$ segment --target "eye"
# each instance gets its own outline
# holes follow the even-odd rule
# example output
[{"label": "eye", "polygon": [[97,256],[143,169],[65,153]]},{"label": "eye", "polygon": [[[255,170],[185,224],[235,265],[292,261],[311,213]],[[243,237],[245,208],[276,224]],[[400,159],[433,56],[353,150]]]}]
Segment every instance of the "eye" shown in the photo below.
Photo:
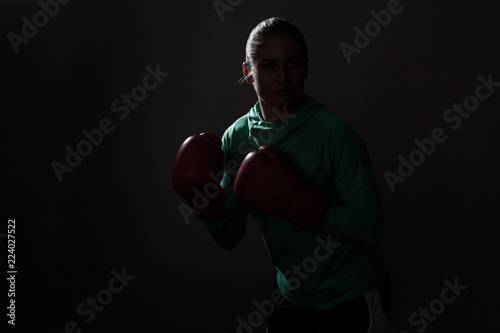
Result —
[{"label": "eye", "polygon": [[273,69],[275,68],[275,64],[271,63],[267,63],[263,65],[262,68],[267,69]]},{"label": "eye", "polygon": [[288,66],[292,68],[299,67],[301,65],[300,61],[294,60],[292,62],[291,60],[288,64]]}]

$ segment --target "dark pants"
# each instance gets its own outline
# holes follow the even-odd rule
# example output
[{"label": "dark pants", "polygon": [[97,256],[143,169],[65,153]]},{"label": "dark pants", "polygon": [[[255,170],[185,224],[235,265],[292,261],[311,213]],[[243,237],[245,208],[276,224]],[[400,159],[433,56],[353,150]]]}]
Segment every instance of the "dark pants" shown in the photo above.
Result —
[{"label": "dark pants", "polygon": [[[274,311],[267,319],[267,332],[272,333],[337,333],[341,332],[358,333],[366,333],[369,326],[369,310],[364,295],[362,295],[337,305],[330,309],[324,310],[309,310],[299,308],[287,301],[281,305],[276,305]],[[390,310],[391,302],[391,290],[389,272],[376,287],[380,295],[382,304],[387,317],[391,320]],[[275,281],[273,290],[278,288]]]}]

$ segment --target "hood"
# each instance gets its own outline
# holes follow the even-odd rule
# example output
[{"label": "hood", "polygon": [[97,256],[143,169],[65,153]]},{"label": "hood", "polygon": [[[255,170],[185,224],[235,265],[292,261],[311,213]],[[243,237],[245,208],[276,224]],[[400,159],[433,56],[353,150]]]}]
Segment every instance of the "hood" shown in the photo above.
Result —
[{"label": "hood", "polygon": [[266,145],[267,146],[272,146],[286,139],[299,127],[319,111],[325,108],[321,103],[314,100],[307,95],[304,95],[302,107],[294,114],[282,120],[274,122],[265,121],[261,116],[260,102],[257,102],[248,113],[249,141],[255,143],[259,147]]}]

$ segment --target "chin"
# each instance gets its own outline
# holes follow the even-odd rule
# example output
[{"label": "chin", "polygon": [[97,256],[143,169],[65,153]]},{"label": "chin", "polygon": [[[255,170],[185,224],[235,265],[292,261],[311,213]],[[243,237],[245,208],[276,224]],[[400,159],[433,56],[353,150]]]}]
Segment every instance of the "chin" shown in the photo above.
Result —
[{"label": "chin", "polygon": [[275,99],[275,104],[272,105],[281,111],[285,108],[292,108],[296,106],[300,103],[302,97],[298,96],[289,96],[285,97],[280,97]]}]

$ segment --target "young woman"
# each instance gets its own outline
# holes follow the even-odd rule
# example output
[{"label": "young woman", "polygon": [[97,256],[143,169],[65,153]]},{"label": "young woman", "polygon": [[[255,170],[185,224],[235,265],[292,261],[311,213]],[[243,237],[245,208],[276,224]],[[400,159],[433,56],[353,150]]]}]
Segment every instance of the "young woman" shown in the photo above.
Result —
[{"label": "young woman", "polygon": [[173,179],[174,187],[190,204],[197,216],[204,220],[209,231],[220,246],[228,250],[234,248],[241,240],[245,233],[248,214],[252,215],[260,225],[269,254],[278,271],[274,288],[270,294],[267,332],[369,332],[382,333],[394,331],[390,319],[390,285],[386,263],[378,245],[382,238],[384,225],[381,201],[371,167],[368,153],[362,140],[349,125],[303,92],[308,69],[307,45],[302,34],[291,22],[278,18],[270,18],[258,24],[251,33],[246,44],[246,58],[242,68],[245,81],[255,88],[258,100],[249,112],[234,122],[225,132],[221,141],[215,134],[205,133],[188,138],[182,145],[176,158]]}]

